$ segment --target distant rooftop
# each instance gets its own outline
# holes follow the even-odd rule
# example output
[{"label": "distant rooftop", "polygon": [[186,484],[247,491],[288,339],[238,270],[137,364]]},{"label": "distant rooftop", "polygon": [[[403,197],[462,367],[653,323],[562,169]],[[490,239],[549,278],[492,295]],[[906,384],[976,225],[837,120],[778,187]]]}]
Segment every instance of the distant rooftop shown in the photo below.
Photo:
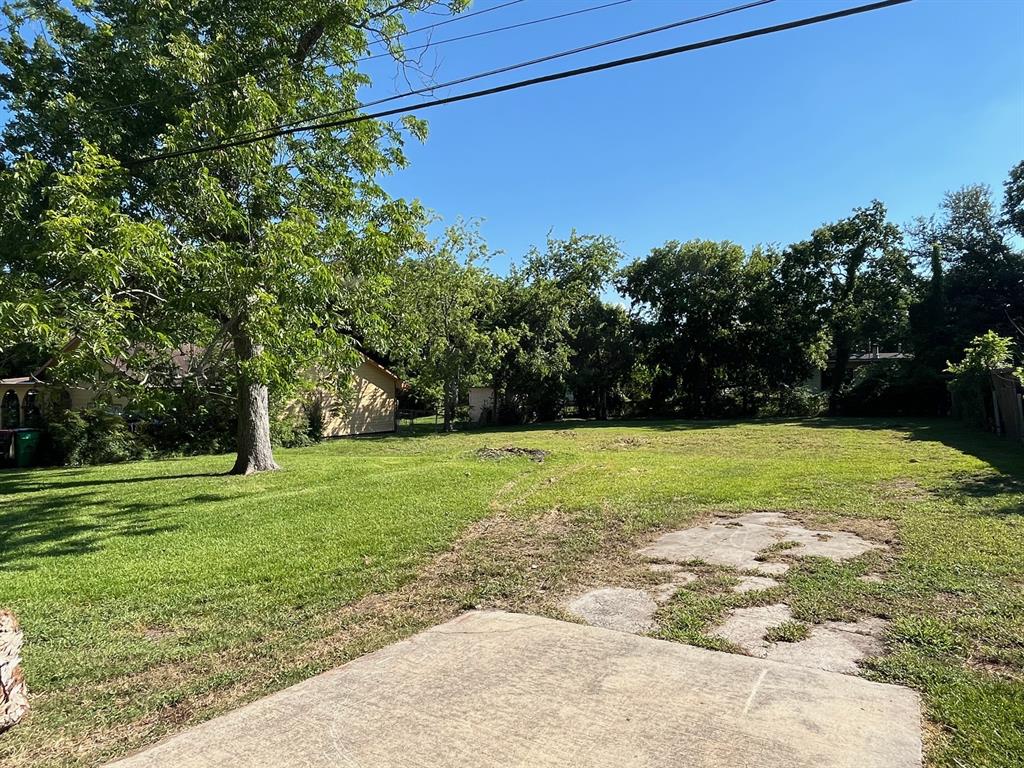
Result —
[{"label": "distant rooftop", "polygon": [[5,378],[0,378],[0,385],[13,385],[36,384],[41,384],[45,382],[33,375],[29,375],[27,376]]},{"label": "distant rooftop", "polygon": [[866,362],[897,360],[906,360],[913,359],[913,354],[900,351],[890,352],[885,352],[875,351],[873,352],[867,352],[851,354],[849,358],[850,362]]}]

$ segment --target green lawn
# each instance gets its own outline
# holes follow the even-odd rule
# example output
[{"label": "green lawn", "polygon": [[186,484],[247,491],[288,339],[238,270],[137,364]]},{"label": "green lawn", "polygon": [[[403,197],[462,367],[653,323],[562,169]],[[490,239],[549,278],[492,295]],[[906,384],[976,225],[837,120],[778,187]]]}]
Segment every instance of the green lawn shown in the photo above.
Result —
[{"label": "green lawn", "polygon": [[[0,472],[0,604],[16,611],[26,631],[25,666],[35,706],[28,720],[0,739],[0,766],[91,765],[339,663],[474,605],[553,611],[546,599],[599,572],[601,563],[627,562],[632,547],[666,527],[687,524],[711,512],[779,509],[848,528],[854,522],[894,540],[893,557],[866,556],[840,566],[812,560],[795,567],[780,590],[802,623],[875,614],[892,620],[887,655],[873,664],[872,677],[912,685],[925,696],[929,763],[938,766],[1012,766],[1024,759],[1024,449],[948,422],[812,422],[563,424],[549,427],[337,441],[278,454],[285,471],[251,478],[222,476],[230,457],[203,457],[81,469]],[[663,636],[696,643],[732,598],[694,588],[670,605]],[[475,449],[506,444],[550,451],[543,464],[520,458],[484,462]],[[856,576],[880,568],[884,584],[865,583]]]}]

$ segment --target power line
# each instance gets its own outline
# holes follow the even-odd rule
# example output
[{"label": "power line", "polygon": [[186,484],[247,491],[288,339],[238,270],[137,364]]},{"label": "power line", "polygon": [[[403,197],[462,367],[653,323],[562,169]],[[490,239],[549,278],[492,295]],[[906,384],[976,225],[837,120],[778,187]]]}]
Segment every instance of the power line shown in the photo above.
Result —
[{"label": "power line", "polygon": [[734,34],[560,72],[458,95],[348,118],[279,129],[257,136],[221,142],[213,145],[192,147],[143,157],[124,163],[130,167],[162,160],[199,154],[245,145],[294,133],[342,127],[361,122],[388,117],[433,107],[465,101],[633,64],[644,62],[799,28],[874,11],[906,3],[912,0],[883,0],[877,2]]},{"label": "power line", "polygon": [[[371,41],[366,44],[371,45],[387,43],[415,33],[426,31],[448,24],[467,19],[524,2],[526,0],[508,0],[510,1],[469,13],[456,15],[451,18],[432,24],[402,32],[392,37]],[[94,114],[105,114],[157,102],[161,97],[154,97],[114,105],[96,110]],[[212,82],[208,87],[217,87],[238,82],[256,73],[250,72],[243,75]],[[357,59],[353,63],[391,55],[390,53],[380,53]],[[271,82],[285,77],[284,73],[270,77]],[[619,2],[627,2],[631,0],[619,0]]]},{"label": "power line", "polygon": [[[403,48],[403,53],[419,50],[425,50],[443,44],[465,40],[561,19],[625,4],[634,0],[615,0],[615,1],[546,17],[490,29],[430,42],[425,44]],[[384,52],[363,57],[355,60],[357,62],[367,61],[393,55],[389,52]]]},{"label": "power line", "polygon": [[[410,30],[406,30],[390,39],[396,39],[414,34],[419,32],[426,31],[448,24],[484,14],[524,2],[526,0],[509,0],[509,1],[483,9],[463,14],[459,14],[448,19],[432,24]],[[383,40],[374,41],[373,45],[384,41]]]},{"label": "power line", "polygon": [[754,0],[745,4],[728,8],[689,18],[563,51],[522,62],[466,76],[439,84],[433,84],[360,104],[355,107],[324,113],[298,120],[266,126],[262,128],[238,133],[228,138],[231,140],[243,137],[260,135],[266,132],[352,112],[415,95],[419,95],[543,63],[668,30],[724,16],[775,2],[777,0]]}]

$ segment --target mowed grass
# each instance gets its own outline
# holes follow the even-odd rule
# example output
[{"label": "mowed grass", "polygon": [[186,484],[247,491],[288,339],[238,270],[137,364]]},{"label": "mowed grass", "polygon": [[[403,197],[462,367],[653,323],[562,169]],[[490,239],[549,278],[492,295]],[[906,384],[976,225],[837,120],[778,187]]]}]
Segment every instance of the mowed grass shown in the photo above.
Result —
[{"label": "mowed grass", "polygon": [[[937,766],[1019,766],[1024,745],[1024,450],[950,422],[814,421],[746,423],[620,422],[337,441],[278,454],[285,471],[249,478],[223,476],[230,457],[204,457],[91,468],[0,472],[0,605],[15,610],[26,632],[24,663],[35,705],[29,719],[0,739],[0,766],[91,765],[413,632],[497,592],[510,604],[529,600],[537,585],[524,575],[529,569],[551,569],[547,591],[571,581],[574,563],[601,553],[585,531],[567,535],[502,570],[477,562],[459,583],[439,581],[417,604],[410,594],[474,523],[493,518],[530,521],[552,511],[597,530],[613,524],[628,538],[692,522],[708,514],[776,509],[829,519],[882,524],[893,531],[894,549],[882,562],[870,556],[842,565],[810,560],[795,567],[781,590],[801,623],[878,614],[892,621],[887,654],[871,666],[873,678],[912,685],[924,695],[930,764]],[[727,604],[697,592],[676,600],[671,637],[693,643]],[[550,451],[543,464],[522,457],[482,461],[475,450],[509,445]],[[863,582],[859,575],[884,570],[884,583]],[[384,600],[404,607],[385,616]]]}]

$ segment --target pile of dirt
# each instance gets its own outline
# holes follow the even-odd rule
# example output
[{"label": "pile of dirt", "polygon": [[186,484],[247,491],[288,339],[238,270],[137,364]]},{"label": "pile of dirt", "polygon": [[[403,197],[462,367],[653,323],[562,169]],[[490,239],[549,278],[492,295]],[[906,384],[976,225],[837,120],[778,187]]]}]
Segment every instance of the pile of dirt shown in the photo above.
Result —
[{"label": "pile of dirt", "polygon": [[533,449],[511,446],[504,446],[506,447],[494,448],[484,447],[477,450],[475,455],[479,458],[485,460],[500,460],[512,457],[527,457],[532,461],[540,463],[544,461],[549,452],[539,449]]}]

